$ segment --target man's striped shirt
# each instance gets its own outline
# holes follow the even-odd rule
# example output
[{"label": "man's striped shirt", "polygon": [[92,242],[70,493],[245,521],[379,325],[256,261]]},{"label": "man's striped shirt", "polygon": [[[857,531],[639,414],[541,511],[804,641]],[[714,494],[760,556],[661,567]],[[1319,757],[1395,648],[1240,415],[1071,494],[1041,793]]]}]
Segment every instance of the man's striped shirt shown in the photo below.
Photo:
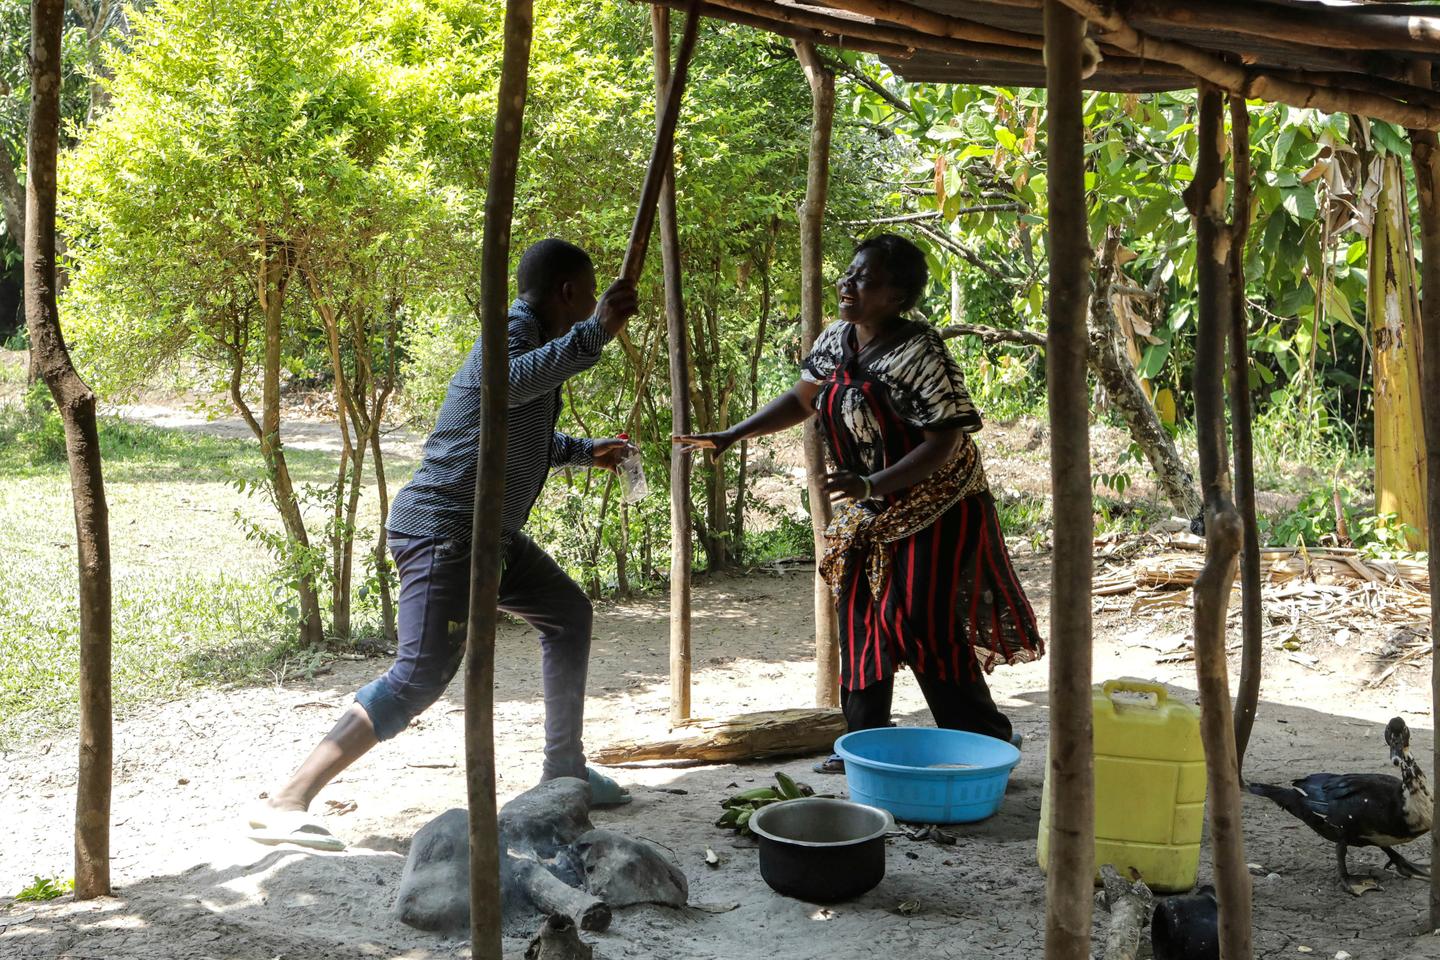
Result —
[{"label": "man's striped shirt", "polygon": [[[509,310],[509,377],[508,422],[502,528],[507,536],[523,527],[552,467],[592,465],[593,441],[571,437],[554,430],[561,410],[560,388],[566,379],[595,365],[611,336],[594,316],[574,326],[567,334],[546,342],[539,318],[527,303],[517,299]],[[482,389],[482,345],[478,340],[451,381],[434,428],[425,442],[421,466],[392,502],[386,529],[398,536],[451,538],[469,541],[472,533]]]}]

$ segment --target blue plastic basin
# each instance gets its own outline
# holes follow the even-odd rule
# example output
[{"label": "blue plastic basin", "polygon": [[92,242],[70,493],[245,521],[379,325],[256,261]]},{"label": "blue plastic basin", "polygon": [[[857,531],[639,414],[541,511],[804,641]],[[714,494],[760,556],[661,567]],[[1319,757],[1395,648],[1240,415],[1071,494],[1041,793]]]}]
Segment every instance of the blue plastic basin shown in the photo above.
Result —
[{"label": "blue plastic basin", "polygon": [[872,729],[846,734],[836,741],[835,750],[844,760],[850,800],[886,809],[900,820],[922,823],[956,823],[980,821],[997,813],[1005,793],[1010,772],[1020,761],[1020,751],[1009,743],[979,734],[934,728],[897,727]]}]

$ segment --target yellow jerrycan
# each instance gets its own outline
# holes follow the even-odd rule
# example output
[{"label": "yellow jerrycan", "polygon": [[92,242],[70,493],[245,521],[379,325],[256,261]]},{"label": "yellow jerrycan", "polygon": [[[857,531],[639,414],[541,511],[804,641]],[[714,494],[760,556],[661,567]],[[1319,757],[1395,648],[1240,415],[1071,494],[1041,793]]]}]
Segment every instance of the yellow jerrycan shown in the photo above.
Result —
[{"label": "yellow jerrycan", "polygon": [[[1111,863],[1126,878],[1134,870],[1157,893],[1185,892],[1193,887],[1197,876],[1206,793],[1206,773],[1198,709],[1170,701],[1163,685],[1139,681],[1113,680],[1096,689],[1093,697],[1096,830],[1096,869]],[[1046,867],[1052,797],[1048,774],[1043,788],[1037,859],[1043,871]]]}]

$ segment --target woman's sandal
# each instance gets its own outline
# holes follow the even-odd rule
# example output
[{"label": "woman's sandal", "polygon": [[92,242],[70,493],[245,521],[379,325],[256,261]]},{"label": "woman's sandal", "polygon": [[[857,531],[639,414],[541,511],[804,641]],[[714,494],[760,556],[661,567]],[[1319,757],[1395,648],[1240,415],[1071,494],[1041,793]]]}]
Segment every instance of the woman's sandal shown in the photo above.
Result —
[{"label": "woman's sandal", "polygon": [[843,759],[837,754],[833,754],[825,760],[818,762],[812,766],[813,771],[817,773],[830,775],[841,774],[845,774],[845,764]]}]

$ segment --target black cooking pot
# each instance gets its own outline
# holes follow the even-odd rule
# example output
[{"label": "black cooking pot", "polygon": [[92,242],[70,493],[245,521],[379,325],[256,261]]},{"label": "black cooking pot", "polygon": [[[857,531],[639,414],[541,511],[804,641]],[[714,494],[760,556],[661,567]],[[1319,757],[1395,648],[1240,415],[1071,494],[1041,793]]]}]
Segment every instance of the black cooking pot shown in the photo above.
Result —
[{"label": "black cooking pot", "polygon": [[1169,897],[1157,902],[1153,915],[1151,929],[1153,953],[1156,960],[1217,960],[1220,956],[1218,942],[1218,907],[1213,888],[1206,886],[1200,888],[1195,895]]},{"label": "black cooking pot", "polygon": [[781,802],[757,809],[747,824],[760,841],[759,858],[761,876],[772,889],[783,895],[814,903],[833,903],[856,897],[871,890],[883,879],[885,871],[885,834],[894,828],[894,818],[877,808],[837,799],[810,797]]}]

